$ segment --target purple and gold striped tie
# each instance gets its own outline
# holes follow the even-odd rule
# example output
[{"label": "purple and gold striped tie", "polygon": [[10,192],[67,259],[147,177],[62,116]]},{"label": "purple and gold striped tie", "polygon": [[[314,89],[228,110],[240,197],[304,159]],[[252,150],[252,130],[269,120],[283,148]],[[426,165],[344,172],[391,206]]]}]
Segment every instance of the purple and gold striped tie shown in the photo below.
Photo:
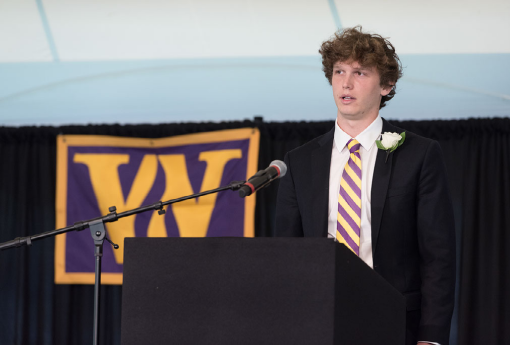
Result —
[{"label": "purple and gold striped tie", "polygon": [[361,179],[362,175],[361,168],[360,145],[358,141],[354,139],[350,139],[347,145],[350,152],[349,160],[345,166],[341,179],[338,203],[337,226],[337,240],[341,243],[343,243],[357,255],[359,256],[360,233],[361,221]]}]

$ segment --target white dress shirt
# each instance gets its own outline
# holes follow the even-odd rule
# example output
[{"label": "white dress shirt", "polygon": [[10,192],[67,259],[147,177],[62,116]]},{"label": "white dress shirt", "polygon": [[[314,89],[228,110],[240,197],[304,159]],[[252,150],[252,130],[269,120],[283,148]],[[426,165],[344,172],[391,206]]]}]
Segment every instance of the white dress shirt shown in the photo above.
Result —
[{"label": "white dress shirt", "polygon": [[[360,242],[359,256],[367,265],[373,268],[372,242],[371,231],[371,190],[374,170],[378,149],[375,143],[381,137],[383,122],[379,115],[368,127],[355,138],[361,144],[360,153],[362,166],[361,193],[361,219]],[[341,177],[345,166],[348,161],[350,154],[347,144],[351,137],[342,130],[335,121],[335,125],[334,140],[331,159],[329,189],[328,228],[329,237],[336,238],[337,224],[338,201]],[[430,344],[439,345],[438,343],[423,341]]]},{"label": "white dress shirt", "polygon": [[[361,145],[360,152],[362,168],[361,189],[361,220],[360,243],[360,258],[373,269],[372,243],[371,230],[371,191],[373,175],[378,149],[375,143],[381,136],[383,122],[379,115],[368,127],[355,138]],[[346,146],[351,137],[342,130],[335,121],[335,125],[334,140],[332,152],[330,169],[328,223],[328,232],[331,237],[336,238],[337,224],[338,201],[341,177],[345,166],[348,161],[350,154],[349,150]]]}]

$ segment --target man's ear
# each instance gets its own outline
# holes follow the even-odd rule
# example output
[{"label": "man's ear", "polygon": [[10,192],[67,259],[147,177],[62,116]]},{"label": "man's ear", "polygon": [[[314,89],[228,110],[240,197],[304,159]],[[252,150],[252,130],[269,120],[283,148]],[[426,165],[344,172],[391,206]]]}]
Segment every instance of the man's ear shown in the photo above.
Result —
[{"label": "man's ear", "polygon": [[388,85],[390,86],[383,87],[381,91],[381,96],[385,96],[389,94],[393,88],[393,85]]}]

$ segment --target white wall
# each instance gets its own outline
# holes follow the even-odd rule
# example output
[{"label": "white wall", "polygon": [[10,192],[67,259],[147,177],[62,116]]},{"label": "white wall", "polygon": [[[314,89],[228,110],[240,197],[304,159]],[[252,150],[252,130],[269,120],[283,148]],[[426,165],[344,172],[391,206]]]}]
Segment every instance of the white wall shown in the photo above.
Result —
[{"label": "white wall", "polygon": [[391,38],[404,65],[404,78],[398,83],[398,94],[381,113],[387,118],[417,119],[510,116],[510,40],[505,37],[510,30],[510,2],[494,0],[482,2],[451,0],[447,2],[431,1],[426,2],[361,0],[354,2],[326,0],[314,1],[251,1],[217,0],[164,1],[160,0],[128,1],[0,0],[0,125],[12,125],[88,123],[144,123],[239,120],[261,114],[268,121],[333,119],[336,113],[329,86],[322,73],[318,47],[338,28],[362,24],[365,29]]}]

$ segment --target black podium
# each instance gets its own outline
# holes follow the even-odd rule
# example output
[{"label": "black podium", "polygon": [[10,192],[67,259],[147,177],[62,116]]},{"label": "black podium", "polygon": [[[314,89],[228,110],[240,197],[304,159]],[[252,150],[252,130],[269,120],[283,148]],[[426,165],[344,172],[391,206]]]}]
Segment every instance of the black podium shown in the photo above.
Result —
[{"label": "black podium", "polygon": [[374,344],[403,345],[405,340],[405,298],[343,245],[323,238],[126,238],[125,246],[121,339],[123,345],[156,344],[258,344],[338,344],[357,345]]}]

